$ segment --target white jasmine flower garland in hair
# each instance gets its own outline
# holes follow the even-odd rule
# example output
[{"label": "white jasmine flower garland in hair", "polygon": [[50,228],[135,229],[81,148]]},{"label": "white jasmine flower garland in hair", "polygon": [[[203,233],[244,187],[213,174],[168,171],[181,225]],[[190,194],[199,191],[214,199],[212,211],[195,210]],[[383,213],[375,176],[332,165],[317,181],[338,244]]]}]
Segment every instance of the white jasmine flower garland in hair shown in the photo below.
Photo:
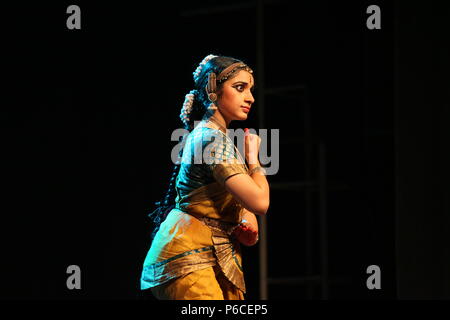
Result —
[{"label": "white jasmine flower garland in hair", "polygon": [[193,73],[193,77],[195,82],[197,82],[199,76],[201,72],[204,65],[210,60],[218,56],[214,55],[210,54],[211,55],[206,56],[200,63],[199,65]]},{"label": "white jasmine flower garland in hair", "polygon": [[193,102],[195,98],[195,94],[197,93],[197,90],[193,89],[195,90],[191,90],[188,94],[186,94],[184,102],[181,110],[180,117],[181,121],[185,124],[186,127],[189,127],[189,116],[192,110],[193,106]]}]

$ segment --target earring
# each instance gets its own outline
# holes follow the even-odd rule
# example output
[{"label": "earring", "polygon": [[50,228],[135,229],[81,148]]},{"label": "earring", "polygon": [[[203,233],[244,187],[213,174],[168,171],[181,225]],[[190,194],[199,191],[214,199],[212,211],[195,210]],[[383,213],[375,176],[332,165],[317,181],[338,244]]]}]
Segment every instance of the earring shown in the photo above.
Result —
[{"label": "earring", "polygon": [[217,99],[217,94],[213,92],[212,93],[208,93],[208,98],[211,102],[215,102]]},{"label": "earring", "polygon": [[216,76],[214,72],[210,72],[208,75],[208,82],[205,88],[209,101],[214,102],[217,100],[216,88]]},{"label": "earring", "polygon": [[210,111],[214,111],[218,110],[218,107],[213,103],[211,103],[207,109]]}]

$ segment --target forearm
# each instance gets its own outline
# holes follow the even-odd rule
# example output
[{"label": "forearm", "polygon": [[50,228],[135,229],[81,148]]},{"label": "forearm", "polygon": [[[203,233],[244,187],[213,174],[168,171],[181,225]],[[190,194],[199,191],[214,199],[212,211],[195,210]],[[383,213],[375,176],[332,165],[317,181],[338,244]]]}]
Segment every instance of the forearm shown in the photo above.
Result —
[{"label": "forearm", "polygon": [[[268,202],[269,200],[270,193],[269,189],[269,185],[266,176],[260,172],[256,171],[251,174],[251,177],[261,190],[261,198],[266,199]],[[261,166],[259,160],[258,160],[248,164],[249,170],[251,170]]]}]

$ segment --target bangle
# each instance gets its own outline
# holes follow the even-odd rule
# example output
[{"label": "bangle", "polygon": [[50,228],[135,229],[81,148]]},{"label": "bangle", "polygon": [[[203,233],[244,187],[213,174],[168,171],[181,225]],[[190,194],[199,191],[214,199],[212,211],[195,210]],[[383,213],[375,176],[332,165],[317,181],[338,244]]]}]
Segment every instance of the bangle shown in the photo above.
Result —
[{"label": "bangle", "polygon": [[249,170],[248,174],[251,175],[256,172],[258,172],[262,174],[262,175],[266,175],[266,171],[263,167],[259,166],[258,166],[254,168],[250,170]]}]

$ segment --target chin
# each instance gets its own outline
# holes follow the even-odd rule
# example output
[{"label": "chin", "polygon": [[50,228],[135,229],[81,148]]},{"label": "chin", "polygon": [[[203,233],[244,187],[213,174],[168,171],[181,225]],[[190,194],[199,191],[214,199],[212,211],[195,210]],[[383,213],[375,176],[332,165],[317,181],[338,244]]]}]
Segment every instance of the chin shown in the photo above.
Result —
[{"label": "chin", "polygon": [[244,113],[242,114],[237,115],[236,120],[241,120],[239,121],[246,120],[247,120],[248,116],[249,115]]}]

